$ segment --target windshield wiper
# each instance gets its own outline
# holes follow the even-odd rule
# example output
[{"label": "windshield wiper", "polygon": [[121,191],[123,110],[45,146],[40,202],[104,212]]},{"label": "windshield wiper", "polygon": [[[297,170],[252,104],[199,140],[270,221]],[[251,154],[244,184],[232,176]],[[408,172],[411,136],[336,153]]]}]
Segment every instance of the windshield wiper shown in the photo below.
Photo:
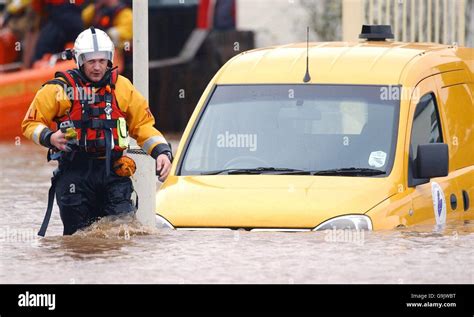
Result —
[{"label": "windshield wiper", "polygon": [[230,175],[245,174],[256,174],[269,173],[281,175],[337,175],[354,176],[358,175],[369,176],[386,174],[385,172],[380,170],[368,168],[358,168],[354,167],[323,170],[316,171],[312,171],[288,168],[262,167],[255,168],[234,168],[211,171],[206,172],[202,172],[201,175],[216,175],[225,173]]},{"label": "windshield wiper", "polygon": [[288,168],[263,167],[262,167],[256,168],[233,168],[213,171],[205,172],[201,173],[201,175],[215,175],[225,173],[232,175],[233,174],[256,174],[267,173],[269,172],[281,175],[310,175],[311,173],[310,171]]},{"label": "windshield wiper", "polygon": [[360,175],[366,176],[379,175],[386,174],[385,172],[380,170],[368,168],[362,168],[351,167],[347,168],[341,168],[324,170],[316,171],[311,174],[316,175],[345,175],[349,176]]}]

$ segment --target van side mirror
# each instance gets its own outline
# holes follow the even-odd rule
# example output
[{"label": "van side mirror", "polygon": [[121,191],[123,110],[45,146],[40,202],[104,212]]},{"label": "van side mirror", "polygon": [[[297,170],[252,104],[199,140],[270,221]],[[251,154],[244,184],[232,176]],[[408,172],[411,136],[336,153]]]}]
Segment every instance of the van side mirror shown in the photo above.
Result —
[{"label": "van side mirror", "polygon": [[415,161],[415,177],[418,178],[431,179],[431,178],[447,176],[449,171],[449,160],[448,145],[443,143],[431,143],[429,144],[419,145],[417,149],[417,157]]}]

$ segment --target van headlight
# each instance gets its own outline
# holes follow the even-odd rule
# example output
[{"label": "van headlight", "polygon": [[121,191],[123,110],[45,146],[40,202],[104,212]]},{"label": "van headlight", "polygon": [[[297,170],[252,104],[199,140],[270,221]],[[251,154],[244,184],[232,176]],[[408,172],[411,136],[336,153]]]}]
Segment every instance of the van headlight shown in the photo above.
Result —
[{"label": "van headlight", "polygon": [[362,215],[347,215],[343,216],[340,216],[326,221],[322,223],[312,230],[315,231],[323,230],[340,229],[367,230],[371,231],[373,229],[371,220],[368,216]]},{"label": "van headlight", "polygon": [[175,229],[172,224],[163,217],[159,215],[156,214],[155,216],[156,220],[156,228],[160,228]]}]

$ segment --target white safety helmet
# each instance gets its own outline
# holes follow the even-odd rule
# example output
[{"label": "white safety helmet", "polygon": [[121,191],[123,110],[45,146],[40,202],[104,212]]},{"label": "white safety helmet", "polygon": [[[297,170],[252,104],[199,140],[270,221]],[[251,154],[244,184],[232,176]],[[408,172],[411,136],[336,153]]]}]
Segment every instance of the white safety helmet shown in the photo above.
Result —
[{"label": "white safety helmet", "polygon": [[74,55],[77,66],[79,68],[87,61],[93,59],[106,59],[113,63],[114,45],[112,41],[108,35],[104,31],[91,27],[90,28],[80,33],[77,38],[74,44]]}]

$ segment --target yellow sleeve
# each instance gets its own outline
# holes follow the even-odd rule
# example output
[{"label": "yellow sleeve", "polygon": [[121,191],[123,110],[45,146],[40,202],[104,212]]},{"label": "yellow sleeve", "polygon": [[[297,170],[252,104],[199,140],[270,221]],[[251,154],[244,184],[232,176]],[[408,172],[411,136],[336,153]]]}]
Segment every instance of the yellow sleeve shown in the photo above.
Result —
[{"label": "yellow sleeve", "polygon": [[94,16],[95,12],[95,8],[94,4],[89,4],[88,6],[83,9],[81,14],[83,23],[84,23],[84,27],[88,27],[91,26]]},{"label": "yellow sleeve", "polygon": [[63,115],[70,106],[70,102],[65,95],[62,87],[54,84],[47,84],[38,91],[27,112],[22,122],[21,126],[23,134],[25,137],[35,142],[36,144],[41,145],[40,140],[40,136],[44,129],[49,129],[53,124],[55,118]]},{"label": "yellow sleeve", "polygon": [[15,15],[19,13],[31,4],[31,0],[18,0],[14,1],[11,1],[7,4],[6,9],[6,11],[10,14]]},{"label": "yellow sleeve", "polygon": [[112,39],[122,47],[124,44],[124,42],[131,41],[133,36],[133,14],[131,8],[125,8],[118,13],[113,22],[113,27],[109,28],[107,32]]},{"label": "yellow sleeve", "polygon": [[[131,83],[128,79],[122,76],[119,76],[116,86],[116,97],[117,95],[119,105],[128,117],[126,118],[130,136],[135,139],[140,147],[148,154],[152,156],[156,159],[156,156],[164,151],[169,151],[168,143],[160,131],[157,130],[154,126],[155,120],[149,108],[148,103],[144,97],[140,93]],[[157,151],[154,148],[158,146]]]}]

